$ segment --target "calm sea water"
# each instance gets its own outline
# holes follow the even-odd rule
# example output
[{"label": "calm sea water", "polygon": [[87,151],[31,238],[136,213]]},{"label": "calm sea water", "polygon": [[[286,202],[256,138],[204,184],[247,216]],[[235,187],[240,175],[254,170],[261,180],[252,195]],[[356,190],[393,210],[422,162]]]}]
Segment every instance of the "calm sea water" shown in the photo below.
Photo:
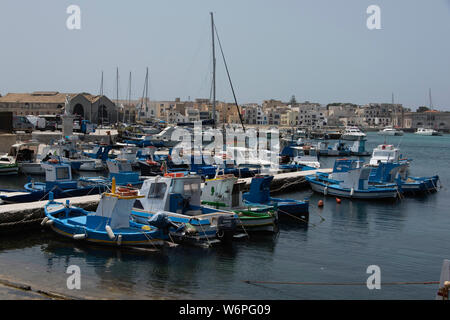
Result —
[{"label": "calm sea water", "polygon": [[[107,298],[238,299],[434,299],[438,285],[382,286],[381,290],[368,290],[366,286],[311,286],[266,284],[262,285],[246,284],[243,280],[306,282],[366,282],[368,275],[365,271],[369,265],[378,265],[381,269],[381,282],[400,281],[438,281],[443,259],[450,258],[450,193],[448,187],[450,180],[448,165],[450,157],[450,136],[434,137],[422,137],[406,133],[403,137],[390,137],[387,142],[400,146],[403,154],[412,159],[411,173],[418,176],[439,174],[443,187],[439,192],[418,198],[409,198],[394,202],[372,202],[343,200],[338,205],[334,198],[324,198],[307,189],[281,196],[300,199],[310,197],[310,226],[304,226],[294,221],[281,225],[279,234],[272,236],[254,236],[250,240],[235,243],[229,248],[218,247],[209,249],[186,247],[179,247],[154,253],[139,253],[99,247],[81,246],[59,237],[47,230],[4,237],[0,240],[0,277],[4,276],[59,292],[84,297]],[[80,265],[82,277],[81,291],[71,291],[66,288],[66,268],[70,265]],[[367,145],[370,149],[384,141],[383,137],[369,132]],[[323,167],[331,166],[335,158],[321,158]],[[22,182],[12,182],[11,177],[0,181],[2,187]],[[316,205],[322,198],[325,204],[321,210]]]}]

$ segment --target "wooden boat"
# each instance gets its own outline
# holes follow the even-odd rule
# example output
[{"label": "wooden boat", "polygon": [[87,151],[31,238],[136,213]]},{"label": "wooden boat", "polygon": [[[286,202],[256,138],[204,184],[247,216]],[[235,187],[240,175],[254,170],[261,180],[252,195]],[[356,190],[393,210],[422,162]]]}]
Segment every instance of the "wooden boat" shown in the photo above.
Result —
[{"label": "wooden boat", "polygon": [[369,184],[369,177],[372,167],[363,167],[361,161],[350,159],[339,159],[335,161],[332,173],[328,174],[324,173],[317,173],[314,175],[306,176],[306,179],[310,184],[313,190],[324,195],[360,199],[395,199],[398,194],[398,190],[397,186],[382,184],[375,186]]},{"label": "wooden boat", "polygon": [[240,236],[237,231],[238,217],[236,213],[224,210],[215,209],[201,205],[201,177],[197,175],[190,175],[186,176],[182,173],[170,173],[163,176],[151,177],[145,180],[138,193],[144,197],[136,200],[132,213],[132,218],[135,223],[148,224],[150,219],[157,214],[165,213],[170,221],[181,226],[189,224],[189,228],[182,232],[171,232],[170,235],[178,241],[183,243],[216,242],[215,240],[219,240],[223,242],[229,242],[236,236]]},{"label": "wooden boat", "polygon": [[276,208],[280,219],[288,217],[299,217],[303,219],[309,219],[309,200],[302,200],[275,198],[270,196],[270,184],[274,177],[266,175],[260,175],[253,178],[252,179],[249,192],[243,194],[244,204],[249,206],[258,205],[265,205],[272,206]]},{"label": "wooden boat", "polygon": [[272,206],[259,204],[251,205],[244,205],[242,199],[242,191],[245,181],[240,181],[233,175],[220,175],[213,179],[208,179],[204,182],[201,196],[202,204],[208,206],[218,209],[219,208],[237,213],[239,217],[239,221],[238,225],[250,232],[255,231],[262,231],[275,232],[277,229],[277,223],[278,217],[277,210]]},{"label": "wooden boat", "polygon": [[113,246],[141,246],[150,247],[161,246],[168,237],[164,233],[162,229],[153,228],[149,226],[141,226],[135,225],[130,222],[130,216],[132,207],[135,200],[142,197],[138,195],[138,190],[126,188],[116,188],[114,179],[111,192],[102,194],[100,202],[95,212],[89,212],[83,209],[76,207],[70,205],[69,201],[65,203],[55,202],[51,196],[44,208],[46,216],[43,221],[43,225],[49,226],[52,230],[61,235],[79,241],[84,241],[90,243]]},{"label": "wooden boat", "polygon": [[106,186],[99,184],[85,185],[83,186],[79,184],[77,180],[73,180],[70,165],[62,163],[56,160],[52,160],[52,162],[43,163],[42,166],[45,170],[46,178],[46,182],[34,182],[33,180],[25,185],[23,190],[1,190],[0,199],[5,203],[19,203],[37,201],[47,200],[50,192],[53,192],[54,198],[65,198],[96,194],[102,193],[106,190]]}]

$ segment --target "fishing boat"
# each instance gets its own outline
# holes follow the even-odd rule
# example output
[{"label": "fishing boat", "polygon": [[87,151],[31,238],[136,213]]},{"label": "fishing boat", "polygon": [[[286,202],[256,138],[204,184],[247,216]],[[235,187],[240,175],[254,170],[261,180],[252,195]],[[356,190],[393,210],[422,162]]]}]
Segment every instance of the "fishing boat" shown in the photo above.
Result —
[{"label": "fishing boat", "polygon": [[278,213],[278,217],[281,219],[289,217],[294,217],[302,219],[309,219],[309,200],[302,200],[275,198],[270,196],[270,185],[274,177],[267,175],[259,175],[252,178],[250,186],[249,192],[243,194],[244,205],[252,206],[255,205],[264,205],[276,207]]},{"label": "fishing boat", "polygon": [[438,131],[431,128],[418,128],[415,134],[419,135],[428,136],[440,136],[443,134]]},{"label": "fishing boat", "polygon": [[128,160],[124,159],[120,159],[110,159],[105,162],[107,166],[109,171],[108,177],[80,177],[79,181],[86,185],[99,184],[107,186],[111,186],[113,178],[115,180],[117,185],[124,186],[140,187],[143,183],[138,172],[133,171],[131,164]]},{"label": "fishing boat", "polygon": [[380,135],[391,136],[401,136],[405,133],[401,130],[396,129],[391,126],[387,126],[382,130],[378,131],[379,136]]},{"label": "fishing boat", "polygon": [[52,162],[42,163],[42,167],[44,168],[46,180],[45,182],[36,182],[33,180],[25,184],[23,190],[1,190],[0,198],[3,203],[20,203],[47,200],[50,192],[53,192],[55,198],[68,198],[101,193],[106,190],[106,186],[100,184],[82,185],[72,178],[71,166],[53,159]]},{"label": "fishing boat", "polygon": [[400,161],[401,156],[399,148],[395,147],[392,145],[382,144],[373,149],[372,156],[369,162],[370,167],[371,166],[378,166],[380,162],[381,163],[391,163]]},{"label": "fishing boat", "polygon": [[302,146],[293,146],[291,147],[293,151],[293,157],[292,161],[293,163],[309,167],[316,169],[320,168],[320,165],[317,148],[311,145],[304,145]]},{"label": "fishing boat", "polygon": [[218,209],[222,209],[232,211],[238,214],[239,218],[239,225],[249,232],[262,231],[275,232],[277,229],[277,221],[278,217],[277,210],[272,206],[260,204],[250,205],[244,205],[242,199],[242,190],[246,183],[233,175],[219,175],[213,179],[207,179],[203,184],[201,196],[202,204],[208,206]]},{"label": "fishing boat", "polygon": [[326,141],[322,141],[317,144],[317,147],[319,155],[320,156],[350,156],[351,154],[351,149],[347,146],[345,142],[340,141],[330,145],[330,143]]},{"label": "fishing boat", "polygon": [[312,190],[324,195],[360,199],[395,199],[398,194],[398,190],[396,186],[379,184],[375,186],[369,184],[369,178],[372,167],[363,166],[361,161],[351,159],[339,159],[335,161],[332,173],[328,174],[324,173],[317,173],[314,175],[306,176],[306,180],[310,183]]},{"label": "fishing boat", "polygon": [[130,222],[130,216],[132,207],[135,200],[143,197],[138,195],[138,190],[126,188],[116,188],[115,182],[113,181],[111,192],[102,194],[100,201],[95,212],[90,212],[80,208],[71,205],[68,199],[66,203],[55,202],[51,195],[48,203],[44,206],[45,217],[41,224],[48,226],[57,233],[65,237],[80,241],[97,244],[113,246],[136,246],[153,247],[163,245],[168,236],[164,233],[162,228],[153,228],[148,225],[142,226],[134,224]]},{"label": "fishing boat", "polygon": [[14,158],[19,168],[19,172],[28,175],[41,175],[45,174],[45,170],[41,167],[41,161],[37,157],[39,150],[40,143],[36,141],[29,141],[27,142],[20,142],[15,144],[11,146],[10,151],[8,155]]},{"label": "fishing boat", "polygon": [[427,192],[433,192],[438,190],[439,176],[437,175],[429,177],[415,177],[409,176],[409,161],[403,160],[402,161],[396,162],[381,163],[376,167],[372,168],[369,178],[369,183],[373,185],[382,185],[391,184],[392,187],[397,186],[400,193],[414,195]]},{"label": "fishing boat", "polygon": [[135,223],[148,224],[148,221],[157,214],[164,213],[172,223],[188,226],[184,232],[171,232],[170,235],[177,241],[181,243],[205,243],[230,242],[233,238],[243,236],[237,232],[238,216],[236,213],[204,206],[201,205],[201,177],[197,175],[189,175],[187,176],[182,173],[168,173],[163,176],[151,177],[145,180],[138,193],[144,197],[136,200],[132,213],[132,219]]},{"label": "fishing boat", "polygon": [[350,126],[346,127],[340,139],[353,141],[357,140],[361,140],[366,138],[366,134],[361,131],[358,127],[353,126]]},{"label": "fishing boat", "polygon": [[0,175],[17,175],[19,170],[19,166],[18,165],[13,157],[6,155],[2,155],[4,156],[0,156]]}]

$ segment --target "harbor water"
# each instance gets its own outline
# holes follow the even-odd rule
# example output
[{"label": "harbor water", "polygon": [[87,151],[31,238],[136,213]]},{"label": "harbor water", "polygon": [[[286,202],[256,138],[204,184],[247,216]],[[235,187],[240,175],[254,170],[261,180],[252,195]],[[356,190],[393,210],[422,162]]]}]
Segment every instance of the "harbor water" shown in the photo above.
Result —
[{"label": "harbor water", "polygon": [[[102,247],[82,246],[58,236],[47,230],[2,237],[0,243],[0,277],[30,284],[35,287],[83,298],[122,299],[167,299],[434,299],[438,285],[383,285],[383,282],[404,282],[439,281],[442,262],[450,257],[450,200],[449,183],[450,135],[438,136],[419,136],[408,133],[399,137],[387,137],[387,143],[400,146],[403,156],[412,159],[411,172],[412,176],[430,176],[436,174],[440,176],[442,188],[436,193],[389,202],[352,201],[343,199],[339,205],[334,198],[314,194],[309,188],[279,196],[299,199],[310,198],[310,220],[307,226],[294,219],[281,224],[278,234],[251,236],[250,240],[236,242],[230,247],[201,248],[180,246],[149,253],[127,251]],[[381,271],[381,290],[369,290],[366,285],[331,285],[337,283],[365,283],[370,275],[366,272],[369,265],[378,265]],[[81,271],[81,290],[68,290],[66,283],[68,275],[66,271],[69,265],[78,265]],[[0,177],[1,188],[21,187],[26,181],[25,177]],[[248,284],[245,280],[283,282],[319,282],[324,285],[274,284]],[[368,133],[367,150],[384,142],[385,138],[374,133]],[[336,159],[322,157],[321,167],[331,167]],[[325,207],[319,208],[316,203],[323,198]]]}]

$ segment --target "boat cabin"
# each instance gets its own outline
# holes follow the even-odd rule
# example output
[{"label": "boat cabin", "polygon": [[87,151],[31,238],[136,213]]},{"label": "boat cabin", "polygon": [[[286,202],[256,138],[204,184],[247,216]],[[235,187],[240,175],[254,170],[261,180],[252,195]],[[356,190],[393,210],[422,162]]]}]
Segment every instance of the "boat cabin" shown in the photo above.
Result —
[{"label": "boat cabin", "polygon": [[374,149],[369,164],[372,166],[376,166],[380,163],[396,162],[399,161],[400,157],[400,150],[392,145],[389,145],[383,144]]},{"label": "boat cabin", "polygon": [[200,176],[194,175],[185,176],[181,174],[174,173],[163,176],[152,177],[144,181],[139,193],[143,198],[137,201],[136,207],[151,212],[156,213],[160,211],[166,211],[181,214],[194,216],[202,213],[200,200],[201,196],[201,184],[202,180]]},{"label": "boat cabin", "polygon": [[368,186],[369,178],[372,168],[362,166],[363,162],[358,160],[352,159],[339,159],[335,161],[332,173],[329,175],[329,179],[338,182],[340,187],[345,188],[357,190],[367,190]]},{"label": "boat cabin", "polygon": [[133,171],[130,161],[123,159],[107,159],[107,165],[109,172],[109,178],[111,181],[114,177],[117,184],[120,185],[134,184],[140,182],[139,177],[139,173]]},{"label": "boat cabin", "polygon": [[223,175],[219,176],[214,179],[206,180],[203,187],[201,197],[202,203],[218,207],[222,207],[225,209],[229,209],[242,207],[242,193],[245,185],[245,181],[239,181],[234,175],[230,174],[231,175]]},{"label": "boat cabin", "polygon": [[45,171],[45,175],[46,179],[45,188],[46,190],[50,190],[56,187],[62,189],[77,189],[77,181],[72,180],[72,176],[71,165],[67,164],[56,162],[58,163],[42,163],[42,167]]}]

